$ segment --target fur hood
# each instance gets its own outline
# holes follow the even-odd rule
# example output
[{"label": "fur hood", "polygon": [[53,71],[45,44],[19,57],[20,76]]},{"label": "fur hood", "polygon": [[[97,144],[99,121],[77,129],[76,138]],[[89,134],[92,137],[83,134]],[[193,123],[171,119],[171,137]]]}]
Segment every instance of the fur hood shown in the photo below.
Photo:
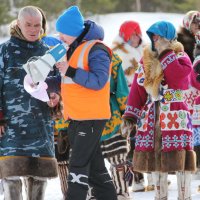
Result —
[{"label": "fur hood", "polygon": [[[144,82],[144,86],[148,94],[149,93],[153,98],[157,99],[158,97],[160,85],[162,80],[163,80],[164,76],[163,70],[161,66],[160,61],[158,58],[158,54],[156,52],[152,51],[150,46],[146,46],[144,49],[143,54],[143,61],[145,78]],[[173,41],[170,46],[169,49],[171,49],[177,54],[184,51],[184,47],[183,46],[180,42],[174,41]]]},{"label": "fur hood", "polygon": [[114,39],[111,47],[113,51],[119,55],[122,60],[122,67],[124,71],[128,84],[129,85],[131,85],[132,84],[135,72],[137,70],[138,64],[142,57],[142,54],[144,45],[143,41],[137,48],[132,47],[127,43],[125,43],[123,39],[119,36],[116,36],[115,39]]},{"label": "fur hood", "polygon": [[184,47],[184,50],[189,56],[192,63],[194,59],[193,54],[193,50],[195,46],[195,38],[188,30],[183,27],[181,27],[177,35],[177,40],[182,43]]}]

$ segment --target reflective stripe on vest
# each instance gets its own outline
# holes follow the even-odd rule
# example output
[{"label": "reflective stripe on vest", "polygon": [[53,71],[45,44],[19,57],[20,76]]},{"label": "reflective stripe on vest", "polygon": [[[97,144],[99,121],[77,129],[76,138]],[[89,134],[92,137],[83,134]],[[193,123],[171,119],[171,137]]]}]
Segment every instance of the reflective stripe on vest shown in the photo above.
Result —
[{"label": "reflective stripe on vest", "polygon": [[[70,78],[66,76],[62,78],[61,88],[61,92],[64,108],[64,115],[65,119],[70,118],[76,120],[82,120],[105,119],[109,119],[111,114],[110,113],[109,97],[110,91],[110,78],[102,89],[98,90],[94,90],[86,88],[76,83]],[[88,60],[89,52],[92,47],[97,43],[101,43],[101,41],[95,40],[91,40],[93,41],[88,41],[81,44],[74,52],[69,61],[69,66],[76,68],[80,68],[84,70],[89,71]],[[111,70],[111,64],[110,67]]]}]

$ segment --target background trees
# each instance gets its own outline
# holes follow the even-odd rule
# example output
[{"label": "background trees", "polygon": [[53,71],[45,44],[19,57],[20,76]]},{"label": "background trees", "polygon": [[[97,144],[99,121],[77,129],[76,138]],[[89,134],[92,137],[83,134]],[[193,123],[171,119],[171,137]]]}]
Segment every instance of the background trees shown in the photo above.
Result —
[{"label": "background trees", "polygon": [[81,9],[86,17],[90,15],[99,14],[121,12],[165,12],[184,13],[190,10],[196,10],[200,8],[200,0],[169,0],[165,1],[157,0],[124,0],[126,1],[118,0],[55,0],[51,1],[43,0],[0,0],[0,31],[2,30],[1,25],[8,23],[16,17],[19,9],[24,6],[29,5],[33,5],[41,7],[45,12],[49,21],[51,21],[57,17],[63,10],[72,5],[78,5]]}]

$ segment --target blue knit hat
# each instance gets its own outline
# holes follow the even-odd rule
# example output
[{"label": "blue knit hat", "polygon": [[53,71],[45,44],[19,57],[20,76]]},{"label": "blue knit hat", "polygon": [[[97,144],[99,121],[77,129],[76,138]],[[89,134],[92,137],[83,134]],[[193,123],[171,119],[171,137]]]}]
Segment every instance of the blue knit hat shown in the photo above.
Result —
[{"label": "blue knit hat", "polygon": [[156,35],[158,35],[167,39],[168,40],[174,40],[176,37],[176,30],[173,24],[169,22],[165,21],[160,21],[158,22],[157,22],[150,26],[150,27],[146,32],[150,39],[152,40],[152,36],[155,34]]},{"label": "blue knit hat", "polygon": [[85,27],[84,24],[84,19],[78,7],[76,6],[72,6],[70,7],[62,13],[63,14],[59,16],[56,22],[56,30],[59,32],[70,36],[77,37],[82,33]]}]

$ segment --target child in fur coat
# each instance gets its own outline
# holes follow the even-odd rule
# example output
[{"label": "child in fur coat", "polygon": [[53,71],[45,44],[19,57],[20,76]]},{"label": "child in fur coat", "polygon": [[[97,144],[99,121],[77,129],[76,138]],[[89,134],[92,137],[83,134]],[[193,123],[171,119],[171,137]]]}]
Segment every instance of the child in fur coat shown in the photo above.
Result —
[{"label": "child in fur coat", "polygon": [[[142,34],[140,26],[138,22],[134,21],[130,20],[132,21],[126,21],[121,24],[118,35],[117,35],[113,41],[112,46],[112,50],[118,54],[122,60],[122,65],[126,78],[128,86],[130,92],[131,85],[133,81],[134,75],[137,69],[138,65],[138,63],[142,57],[142,53],[144,45],[142,37]],[[129,181],[129,184],[132,185],[132,190],[135,192],[145,191],[144,181],[144,177],[143,173],[135,172],[134,171],[134,176],[132,181]],[[148,183],[147,190],[152,190],[153,188],[152,179],[151,175],[148,175]],[[130,141],[130,145],[131,149],[134,149],[134,137],[128,136],[128,140]],[[119,181],[118,182],[119,187],[124,184],[124,182],[123,178],[116,178],[114,179]],[[130,149],[128,154],[126,153],[128,156],[127,160],[131,160],[133,155],[133,151],[131,150]],[[120,177],[118,174],[117,170],[115,170],[117,172],[113,173],[113,176]],[[123,136],[123,132],[122,130],[122,134]],[[116,149],[119,147],[115,147]]]},{"label": "child in fur coat", "polygon": [[168,196],[167,185],[167,176],[168,172],[176,172],[178,185],[178,200],[191,200],[190,184],[191,180],[191,172],[196,170],[195,152],[193,151],[192,138],[192,127],[190,113],[184,101],[184,90],[188,90],[190,74],[192,70],[192,64],[188,56],[184,51],[183,47],[180,43],[176,41],[176,31],[174,26],[170,22],[164,21],[159,21],[151,26],[147,31],[147,33],[151,41],[152,47],[147,46],[144,50],[143,57],[134,79],[129,96],[122,127],[126,128],[128,132],[132,131],[134,126],[137,124],[136,141],[136,146],[133,159],[134,169],[141,172],[153,172],[155,187],[155,200],[167,200]]}]

